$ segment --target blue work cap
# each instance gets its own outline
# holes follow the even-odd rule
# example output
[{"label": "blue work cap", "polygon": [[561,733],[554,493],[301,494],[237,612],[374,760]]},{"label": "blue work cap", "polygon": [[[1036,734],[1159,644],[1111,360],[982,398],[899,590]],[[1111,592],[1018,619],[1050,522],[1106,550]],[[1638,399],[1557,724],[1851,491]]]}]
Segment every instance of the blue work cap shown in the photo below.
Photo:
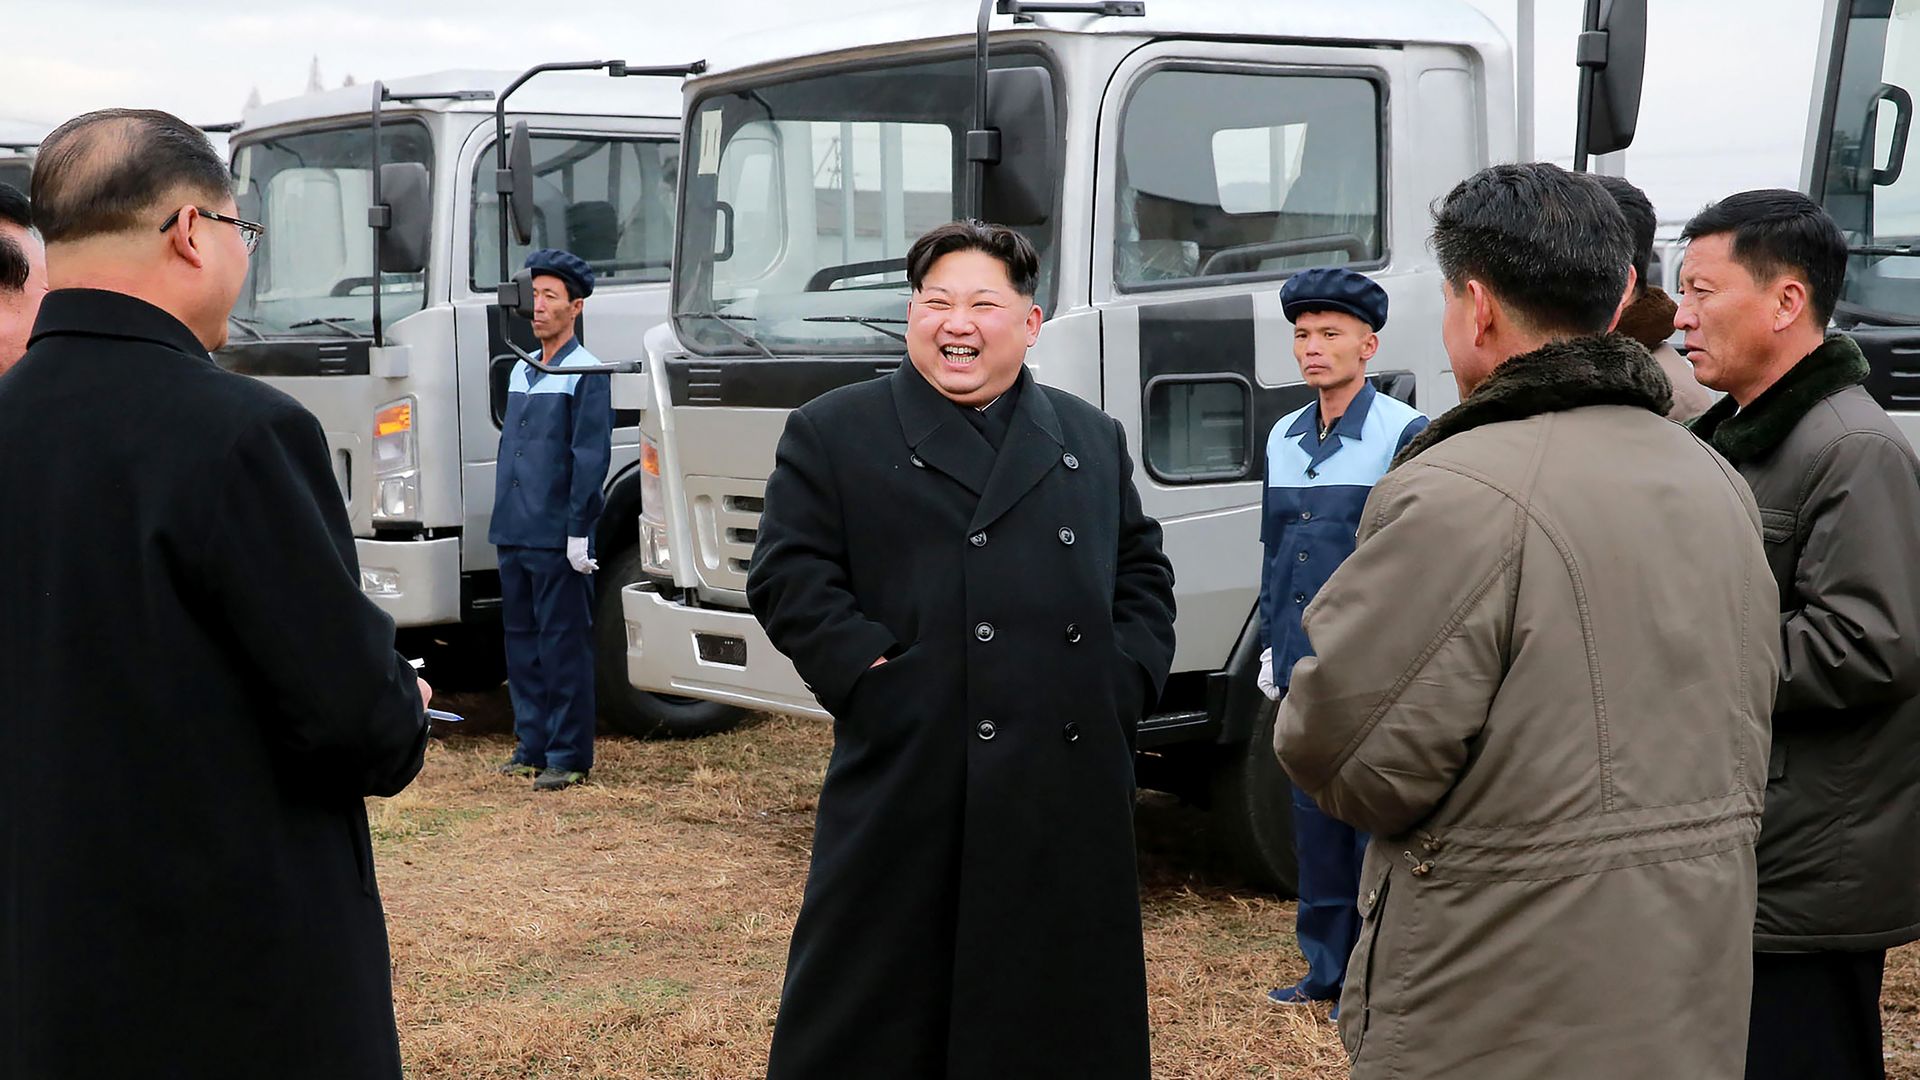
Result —
[{"label": "blue work cap", "polygon": [[1365,275],[1340,267],[1318,267],[1301,271],[1287,280],[1280,293],[1284,315],[1290,321],[1297,321],[1298,315],[1309,312],[1329,310],[1347,313],[1365,322],[1376,332],[1384,327],[1388,313],[1388,295],[1382,287]]},{"label": "blue work cap", "polygon": [[571,299],[582,299],[592,294],[595,282],[595,274],[587,262],[569,252],[559,249],[545,248],[530,252],[523,265],[536,275],[547,274],[558,276],[569,284]]}]

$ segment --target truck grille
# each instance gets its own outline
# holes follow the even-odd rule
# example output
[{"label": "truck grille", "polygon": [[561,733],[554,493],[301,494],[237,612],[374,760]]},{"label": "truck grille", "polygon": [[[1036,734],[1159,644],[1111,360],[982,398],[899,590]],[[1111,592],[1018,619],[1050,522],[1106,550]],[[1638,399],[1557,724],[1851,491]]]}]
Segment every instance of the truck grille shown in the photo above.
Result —
[{"label": "truck grille", "polygon": [[716,588],[743,592],[764,501],[765,481],[689,475],[684,484],[693,527],[697,569],[706,585]]}]

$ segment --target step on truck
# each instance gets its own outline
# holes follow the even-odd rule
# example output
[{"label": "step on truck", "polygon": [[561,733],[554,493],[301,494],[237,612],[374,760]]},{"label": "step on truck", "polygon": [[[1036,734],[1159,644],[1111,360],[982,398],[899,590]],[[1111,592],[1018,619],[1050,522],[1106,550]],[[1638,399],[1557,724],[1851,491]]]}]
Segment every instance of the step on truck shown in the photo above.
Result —
[{"label": "step on truck", "polygon": [[[1299,0],[989,4],[957,26],[954,4],[911,7],[801,27],[709,50],[709,70],[688,82],[671,319],[647,335],[644,373],[614,377],[615,404],[639,409],[644,485],[634,583],[622,591],[629,671],[635,688],[747,708],[825,715],[748,611],[744,591],[767,477],[788,411],[835,387],[885,374],[903,360],[906,250],[926,229],[968,212],[1018,228],[1040,252],[1044,331],[1026,359],[1037,378],[1100,405],[1125,426],[1144,508],[1161,522],[1176,576],[1178,649],[1164,694],[1138,730],[1139,782],[1213,806],[1218,829],[1254,881],[1285,892],[1294,880],[1288,786],[1270,748],[1275,709],[1255,687],[1263,443],[1276,419],[1307,402],[1278,295],[1285,277],[1305,267],[1339,263],[1369,273],[1391,294],[1392,314],[1371,374],[1381,389],[1436,415],[1457,401],[1440,337],[1441,282],[1427,243],[1430,205],[1467,174],[1517,155],[1514,65],[1509,44],[1478,10],[1455,0]],[[1617,26],[1609,62],[1606,35],[1582,40],[1593,119],[1582,141],[1598,153],[1624,147],[1637,108],[1639,47]],[[1636,5],[1617,1],[1589,23],[1629,22]]]},{"label": "step on truck", "polygon": [[[319,93],[251,109],[232,133],[230,151],[241,215],[267,226],[216,362],[291,393],[321,420],[356,539],[363,590],[394,617],[409,655],[426,655],[426,677],[447,688],[499,685],[504,673],[496,555],[487,539],[494,494],[495,459],[515,348],[539,350],[526,320],[501,309],[499,290],[533,247],[566,247],[594,266],[600,285],[585,307],[579,335],[601,358],[638,360],[644,333],[665,319],[679,158],[680,72],[628,68],[617,60],[541,66],[527,73],[454,71]],[[604,719],[641,734],[726,713],[726,707],[636,691],[628,681],[616,576],[603,572],[597,600],[603,635],[599,702]],[[634,412],[616,415],[607,502],[596,543],[603,567],[632,561],[639,507],[639,446]],[[503,190],[517,220],[510,231],[500,211]]]}]

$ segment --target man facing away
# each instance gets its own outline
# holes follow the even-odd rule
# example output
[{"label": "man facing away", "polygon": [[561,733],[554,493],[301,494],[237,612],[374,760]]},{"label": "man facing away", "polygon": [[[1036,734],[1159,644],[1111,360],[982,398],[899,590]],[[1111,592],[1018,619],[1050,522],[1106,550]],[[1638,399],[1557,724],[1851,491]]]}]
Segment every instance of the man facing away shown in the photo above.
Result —
[{"label": "man facing away", "polygon": [[[1280,292],[1283,311],[1294,324],[1294,352],[1304,383],[1316,392],[1316,400],[1276,422],[1268,437],[1261,537],[1264,549],[1259,614],[1263,642],[1259,686],[1272,701],[1283,697],[1294,662],[1311,651],[1299,619],[1308,602],[1352,549],[1366,497],[1399,451],[1428,424],[1426,418],[1404,403],[1379,393],[1366,379],[1366,366],[1376,353],[1389,310],[1386,291],[1363,274],[1338,267],[1304,270],[1290,278]],[[1270,990],[1269,999],[1284,1005],[1332,999],[1337,1004],[1359,928],[1357,889],[1367,836],[1325,814],[1295,785],[1291,809],[1298,868],[1296,936],[1309,970],[1293,987]]]},{"label": "man facing away", "polygon": [[1628,285],[1632,245],[1621,212],[1598,184],[1548,164],[1496,165],[1459,184],[1436,209],[1433,245],[1443,277],[1442,335],[1463,400],[1414,440],[1368,499],[1356,548],[1305,614],[1315,655],[1299,661],[1280,714],[1275,745],[1286,769],[1328,813],[1372,834],[1361,883],[1362,925],[1339,1020],[1356,1079],[1513,1080],[1661,1077],[1731,1080],[1741,1074],[1752,963],[1746,920],[1755,908],[1754,857],[1777,663],[1777,620],[1754,501],[1731,465],[1666,417],[1669,384],[1642,345],[1607,331]]},{"label": "man facing away", "polygon": [[[534,790],[559,790],[585,782],[592,765],[596,717],[594,703],[592,536],[604,506],[603,488],[611,454],[612,408],[607,374],[544,374],[523,361],[514,364],[497,459],[496,500],[488,538],[498,549],[509,690],[514,714],[516,750],[499,771],[509,776],[532,776]],[[563,368],[595,366],[600,362],[582,346],[575,332],[585,298],[592,293],[596,277],[587,262],[563,250],[542,249],[529,253],[524,266],[533,271],[534,332],[542,347],[542,363]]]},{"label": "man facing away", "polygon": [[997,1080],[1146,1080],[1149,1064],[1145,974],[1132,817],[1134,728],[1160,692],[1173,655],[1172,577],[1157,524],[1142,513],[1122,427],[1090,404],[1033,380],[1023,360],[1041,330],[1037,257],[1029,241],[1009,228],[964,220],[933,229],[909,249],[908,359],[890,376],[831,391],[792,413],[777,452],[748,583],[748,599],[766,631],[835,719],[835,744],[820,797],[809,879],[794,934],[768,1071],[773,1080],[898,1077]]},{"label": "man facing away", "polygon": [[400,1078],[387,940],[362,798],[397,793],[419,770],[425,748],[424,686],[394,648],[393,622],[361,593],[353,538],[321,425],[291,397],[212,363],[262,227],[238,218],[226,168],[199,130],[163,112],[107,109],[65,123],[43,142],[32,181],[36,221],[47,241],[50,285],[26,356],[0,383],[0,644],[0,727],[11,765],[0,797],[0,1076],[56,1080],[130,1076]]},{"label": "man facing away", "polygon": [[1678,325],[1703,383],[1728,393],[1693,428],[1738,467],[1757,499],[1782,616],[1777,630],[1783,648],[1758,865],[1759,887],[1747,1077],[1855,1080],[1884,1075],[1879,1001],[1885,951],[1920,938],[1920,567],[1913,554],[1920,522],[1920,463],[1903,435],[1862,384],[1869,367],[1852,338],[1825,331],[1840,294],[1848,256],[1845,235],[1822,208],[1797,192],[1763,189],[1730,196],[1689,221]]},{"label": "man facing away", "polygon": [[1692,367],[1669,342],[1675,331],[1674,318],[1676,303],[1661,287],[1650,282],[1652,247],[1657,229],[1657,218],[1651,203],[1642,190],[1624,178],[1597,174],[1591,177],[1609,192],[1627,220],[1634,245],[1631,301],[1621,313],[1615,330],[1643,344],[1659,364],[1673,389],[1673,403],[1668,418],[1684,423],[1692,421],[1714,403],[1714,395],[1698,381]]},{"label": "man facing away", "polygon": [[40,303],[47,289],[44,248],[38,233],[33,229],[29,201],[24,194],[7,184],[0,184],[0,374],[5,374],[24,353]]}]

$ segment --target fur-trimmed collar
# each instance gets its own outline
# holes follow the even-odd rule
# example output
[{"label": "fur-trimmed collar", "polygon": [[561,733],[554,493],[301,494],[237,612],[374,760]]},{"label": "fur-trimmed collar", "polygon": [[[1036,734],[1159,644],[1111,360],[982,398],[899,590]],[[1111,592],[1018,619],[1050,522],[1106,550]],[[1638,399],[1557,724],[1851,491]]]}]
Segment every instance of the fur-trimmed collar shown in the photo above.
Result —
[{"label": "fur-trimmed collar", "polygon": [[1657,286],[1650,286],[1621,313],[1615,331],[1637,341],[1652,351],[1675,334],[1674,317],[1678,306],[1665,291]]},{"label": "fur-trimmed collar", "polygon": [[1742,410],[1730,395],[1723,398],[1693,422],[1691,430],[1734,464],[1760,457],[1775,448],[1816,404],[1835,393],[1865,381],[1870,367],[1854,339],[1835,332]]},{"label": "fur-trimmed collar", "polygon": [[1642,345],[1622,335],[1611,334],[1555,342],[1505,361],[1461,403],[1438,418],[1395,457],[1395,466],[1411,459],[1445,439],[1488,424],[1520,420],[1541,414],[1597,405],[1639,406],[1663,417],[1671,406],[1672,388],[1661,368]]}]

